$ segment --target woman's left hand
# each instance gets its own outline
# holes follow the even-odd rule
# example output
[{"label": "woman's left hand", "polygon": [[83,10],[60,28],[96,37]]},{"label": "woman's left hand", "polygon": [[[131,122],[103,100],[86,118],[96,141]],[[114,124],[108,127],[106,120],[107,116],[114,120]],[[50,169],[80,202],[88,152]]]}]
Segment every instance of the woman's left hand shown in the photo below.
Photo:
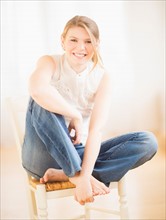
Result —
[{"label": "woman's left hand", "polygon": [[94,200],[93,191],[92,193],[92,188],[91,184],[90,179],[84,177],[79,175],[79,174],[73,177],[70,177],[69,179],[72,183],[76,185],[75,192],[75,200],[81,204],[81,205],[85,205],[85,203],[93,202]]}]

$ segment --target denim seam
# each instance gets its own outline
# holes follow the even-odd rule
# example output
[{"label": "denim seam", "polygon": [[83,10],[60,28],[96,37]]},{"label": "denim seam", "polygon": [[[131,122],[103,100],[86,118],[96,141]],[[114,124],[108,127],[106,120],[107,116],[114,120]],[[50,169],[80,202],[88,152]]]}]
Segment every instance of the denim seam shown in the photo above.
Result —
[{"label": "denim seam", "polygon": [[131,137],[124,143],[122,144],[124,145],[122,145],[111,154],[110,157],[109,157],[105,160],[114,159],[113,156],[117,154],[121,149],[122,151],[123,146],[124,148],[126,144],[133,139],[139,136],[138,135],[136,132],[135,136]]}]

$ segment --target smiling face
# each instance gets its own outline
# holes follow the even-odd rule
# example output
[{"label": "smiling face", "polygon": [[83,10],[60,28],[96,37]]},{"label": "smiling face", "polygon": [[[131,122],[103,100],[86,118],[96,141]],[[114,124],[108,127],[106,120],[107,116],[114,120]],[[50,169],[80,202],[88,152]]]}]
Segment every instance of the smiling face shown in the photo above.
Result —
[{"label": "smiling face", "polygon": [[70,65],[76,72],[80,72],[84,70],[86,67],[88,61],[91,60],[94,54],[94,49],[92,44],[91,39],[88,33],[85,28],[80,27],[77,26],[69,28],[65,37],[62,36],[62,45],[65,51],[67,59]]}]

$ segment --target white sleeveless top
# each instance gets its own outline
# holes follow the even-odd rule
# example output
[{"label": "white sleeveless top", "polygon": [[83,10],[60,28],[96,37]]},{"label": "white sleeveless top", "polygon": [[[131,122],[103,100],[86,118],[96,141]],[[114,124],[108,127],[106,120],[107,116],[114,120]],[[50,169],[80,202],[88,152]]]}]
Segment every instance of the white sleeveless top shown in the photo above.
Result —
[{"label": "white sleeveless top", "polygon": [[[55,87],[65,100],[78,110],[82,115],[83,119],[83,133],[81,142],[85,145],[88,133],[90,115],[92,111],[94,102],[95,94],[105,70],[99,66],[98,65],[91,71],[93,67],[93,62],[89,62],[86,69],[80,73],[79,74],[74,71],[70,66],[65,56],[65,54],[61,55],[54,55],[52,56],[56,63],[56,70],[53,76],[51,81],[51,85]],[[69,118],[65,117],[66,122],[68,127],[69,122]]]}]

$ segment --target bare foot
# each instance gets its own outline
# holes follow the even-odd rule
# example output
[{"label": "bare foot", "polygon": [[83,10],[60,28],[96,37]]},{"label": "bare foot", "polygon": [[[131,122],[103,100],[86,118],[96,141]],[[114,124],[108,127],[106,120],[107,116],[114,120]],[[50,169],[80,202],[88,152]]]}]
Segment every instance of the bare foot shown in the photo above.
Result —
[{"label": "bare foot", "polygon": [[[69,179],[65,174],[63,170],[56,169],[52,168],[49,168],[45,173],[43,177],[41,178],[40,179],[40,183],[42,183],[42,184],[47,182],[60,181],[69,181]],[[93,196],[102,195],[106,194],[110,192],[110,189],[101,182],[97,180],[97,179],[92,176],[91,177],[91,183],[93,194]]]},{"label": "bare foot", "polygon": [[93,196],[100,195],[104,195],[110,193],[110,189],[103,183],[99,181],[95,178],[92,176],[91,177],[91,187],[92,185]]},{"label": "bare foot", "polygon": [[70,180],[68,178],[63,171],[63,170],[56,169],[52,168],[49,168],[45,173],[43,177],[41,178],[40,179],[40,183],[43,183],[57,181],[66,181]]}]

